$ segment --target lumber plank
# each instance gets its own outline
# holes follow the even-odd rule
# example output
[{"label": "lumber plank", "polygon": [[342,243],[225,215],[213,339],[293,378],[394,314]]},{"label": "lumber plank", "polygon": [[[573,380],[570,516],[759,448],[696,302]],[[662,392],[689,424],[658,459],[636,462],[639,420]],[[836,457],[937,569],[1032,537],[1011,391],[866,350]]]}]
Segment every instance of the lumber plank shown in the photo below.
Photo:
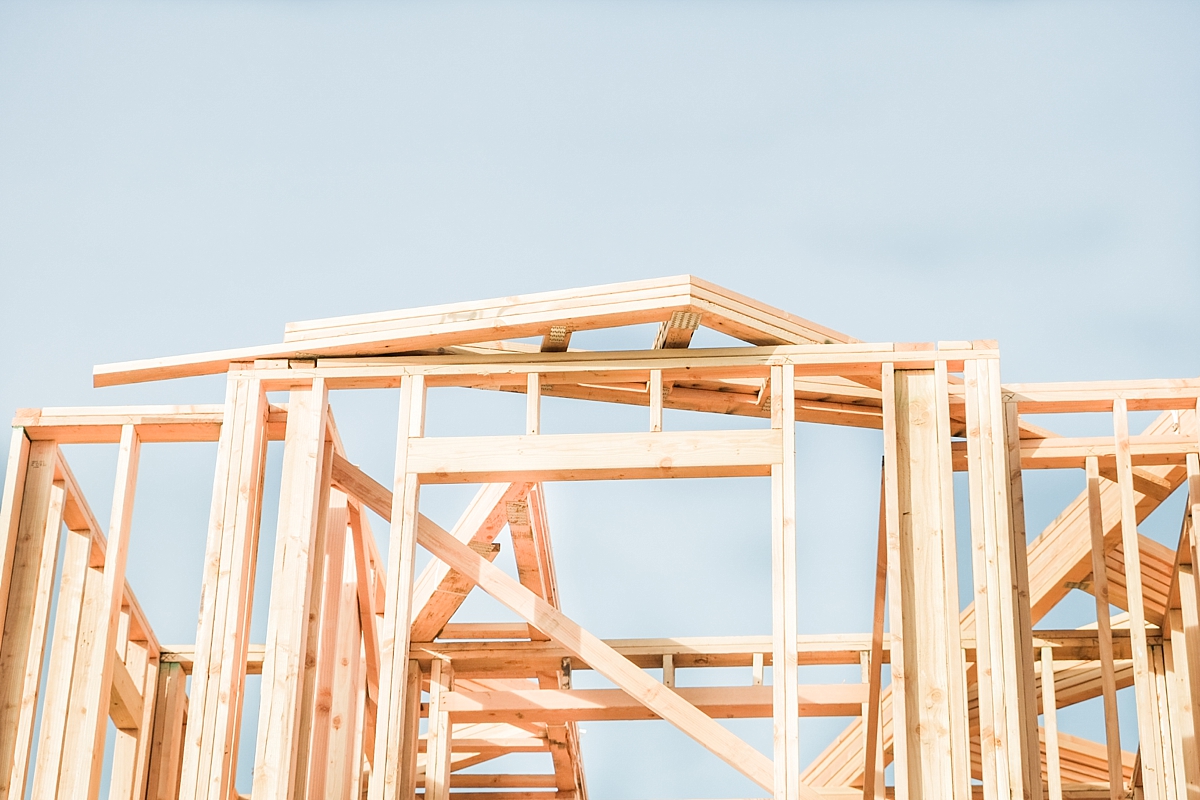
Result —
[{"label": "lumber plank", "polygon": [[179,782],[179,800],[228,800],[233,787],[241,712],[241,694],[244,684],[248,646],[249,600],[254,573],[261,504],[267,409],[265,394],[259,380],[235,375],[228,379],[206,549],[204,578],[195,651],[197,668],[193,670]]},{"label": "lumber plank", "polygon": [[[391,492],[371,481],[374,496],[386,497],[385,505],[375,506],[369,497],[355,495],[391,524],[385,613],[380,635],[383,658],[381,662],[375,745],[368,795],[369,800],[395,800],[407,777],[402,770],[415,743],[408,734],[406,709],[410,706],[408,645],[410,641],[418,520],[419,481],[410,468],[410,451],[414,443],[420,441],[424,431],[425,385],[422,375],[404,379],[401,386],[394,485]],[[349,494],[357,494],[344,485]]]},{"label": "lumber plank", "polygon": [[[7,484],[5,501],[8,505],[4,571],[7,593],[0,646],[0,798],[24,798],[36,710],[63,513],[65,491],[62,484],[54,481],[56,450],[54,442],[22,445],[15,435],[7,475],[11,480],[23,474],[23,487]],[[24,466],[14,464],[12,458],[24,458]]]},{"label": "lumber plank", "polygon": [[157,671],[157,681],[146,795],[147,800],[172,800],[177,797],[182,756],[183,736],[187,712],[186,678],[182,667],[179,663],[161,662]]},{"label": "lumber plank", "polygon": [[[344,644],[340,647],[343,629],[355,629],[354,621],[341,617],[347,549],[348,497],[338,490],[324,489],[323,501],[319,508],[324,517],[324,541],[313,567],[310,598],[309,628],[306,640],[305,693],[301,708],[301,723],[297,741],[298,757],[295,794],[337,794],[344,788],[327,786],[330,742],[335,722],[333,713],[335,672],[344,653]],[[332,452],[328,469],[321,479],[328,486],[332,470]],[[357,662],[357,637],[353,656]]]},{"label": "lumber plank", "polygon": [[790,800],[799,794],[799,763],[798,686],[796,559],[797,555],[795,505],[796,485],[795,462],[795,439],[794,366],[786,365],[771,368],[771,392],[772,430],[780,433],[780,450],[771,467],[772,495],[772,675],[774,800]]},{"label": "lumber plank", "polygon": [[1086,473],[1092,558],[1093,594],[1096,600],[1100,668],[1102,684],[1105,732],[1109,771],[1110,800],[1119,800],[1123,792],[1123,782],[1120,774],[1121,764],[1120,755],[1121,751],[1113,649],[1113,640],[1110,622],[1110,602],[1106,563],[1104,555],[1104,528],[1098,459],[1090,457],[1086,465]]},{"label": "lumber plank", "polygon": [[907,774],[897,776],[897,787],[904,781],[907,797],[955,797],[969,790],[965,726],[966,706],[961,661],[953,551],[953,514],[946,515],[950,449],[944,370],[903,370],[885,373],[885,441],[894,442],[894,476],[899,515],[898,546],[893,554],[897,563],[899,620],[892,626],[894,651],[897,630],[903,637],[901,681],[896,680],[898,663],[893,655],[893,684],[901,691],[904,719],[893,724],[906,731]]},{"label": "lumber plank", "polygon": [[449,697],[454,691],[453,669],[450,665],[436,659],[432,664],[430,679],[429,725],[427,739],[427,755],[425,773],[425,796],[430,800],[448,800],[450,793],[451,744],[452,728],[448,704]]},{"label": "lumber plank", "polygon": [[[530,690],[484,691],[453,691],[444,701],[443,708],[455,722],[516,722],[531,721],[559,724],[571,721],[624,720],[642,720],[659,719],[658,715],[620,689],[580,689],[562,690],[541,688]],[[767,718],[773,715],[772,689],[766,686],[674,688],[678,695],[714,719]],[[798,685],[796,713],[797,717],[854,716],[860,715],[867,692],[863,684]]]},{"label": "lumber plank", "polygon": [[1129,453],[1129,435],[1126,402],[1123,398],[1116,398],[1113,405],[1114,438],[1117,454],[1118,487],[1120,496],[1120,520],[1130,621],[1142,775],[1145,797],[1163,800],[1167,797],[1161,739],[1146,636],[1146,615],[1141,583],[1140,549],[1138,539],[1136,505],[1132,483],[1132,465]]},{"label": "lumber plank", "polygon": [[328,502],[332,449],[326,445],[327,393],[323,381],[315,381],[308,390],[293,390],[289,398],[289,411],[284,453],[277,529],[257,737],[253,795],[256,800],[289,800],[300,781],[307,744],[298,746],[309,676],[306,668],[310,634],[310,614],[314,590],[314,564],[324,556],[326,507]]},{"label": "lumber plank", "polygon": [[593,480],[677,477],[724,477],[769,475],[781,452],[780,432],[774,429],[733,431],[676,432],[430,438],[414,442],[409,457],[410,469],[424,483],[486,483],[502,481],[539,482],[553,480]]}]

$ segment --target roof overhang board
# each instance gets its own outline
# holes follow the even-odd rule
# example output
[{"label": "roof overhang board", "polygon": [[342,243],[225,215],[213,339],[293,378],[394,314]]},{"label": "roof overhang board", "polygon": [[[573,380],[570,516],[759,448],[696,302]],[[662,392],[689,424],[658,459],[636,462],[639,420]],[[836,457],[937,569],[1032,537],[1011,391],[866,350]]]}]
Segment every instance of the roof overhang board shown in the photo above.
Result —
[{"label": "roof overhang board", "polygon": [[223,373],[234,363],[268,359],[288,359],[318,356],[352,356],[397,354],[545,335],[556,328],[569,332],[669,321],[676,312],[700,314],[700,324],[755,345],[850,343],[856,339],[690,276],[660,279],[414,309],[287,324],[283,343],[102,365],[94,369],[94,386],[106,386]]}]

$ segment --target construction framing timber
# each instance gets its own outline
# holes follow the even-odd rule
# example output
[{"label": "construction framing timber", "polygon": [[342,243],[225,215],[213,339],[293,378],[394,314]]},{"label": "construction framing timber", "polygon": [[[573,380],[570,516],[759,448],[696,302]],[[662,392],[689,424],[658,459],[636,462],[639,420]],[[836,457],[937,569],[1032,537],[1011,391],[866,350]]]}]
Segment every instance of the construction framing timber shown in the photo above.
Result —
[{"label": "construction framing timber", "polygon": [[[290,324],[281,344],[98,366],[96,387],[225,373],[224,405],[25,409],[15,418],[0,517],[0,800],[99,797],[109,719],[117,730],[107,789],[110,800],[233,800],[247,674],[262,674],[251,797],[462,800],[586,800],[577,724],[589,720],[667,720],[776,800],[823,798],[1142,798],[1188,800],[1200,798],[1200,541],[1195,522],[1200,510],[1199,379],[1003,385],[995,342],[866,343],[692,277],[682,277]],[[771,480],[772,628],[766,636],[604,641],[582,628],[560,608],[543,487],[548,481],[767,476]],[[881,428],[884,453],[878,536],[871,630],[830,636],[798,635],[795,423]],[[160,644],[124,576],[141,446],[192,441],[219,443],[196,639],[187,645]],[[343,447],[329,403],[331,390],[400,389],[395,478],[387,487],[365,473]],[[427,388],[443,386],[525,393],[528,408],[524,436],[424,437]],[[268,440],[284,442],[266,642],[248,641]],[[542,396],[647,407],[644,429],[616,434],[541,434]],[[116,487],[107,531],[95,517],[59,446],[83,443],[117,443]],[[1081,494],[1027,546],[1021,474],[1028,469],[1077,469]],[[419,490],[431,482],[484,485],[449,532],[420,513]],[[974,603],[960,609],[952,472],[967,473]],[[645,351],[572,350],[573,332],[659,323]],[[1182,486],[1189,496],[1176,551],[1139,535],[1138,524]],[[1067,439],[1027,422],[1026,414],[1107,413],[1113,435]],[[1097,623],[1076,631],[1033,627],[1074,587],[1095,595]],[[1057,732],[1056,709],[1096,698],[1103,699],[1103,744]],[[763,418],[756,428],[664,431],[664,408]],[[810,765],[799,764],[802,717],[851,717],[853,722]],[[453,617],[469,591],[486,592],[523,623],[462,623]],[[717,667],[747,669],[740,686],[677,688],[676,672]],[[463,771],[517,751],[546,753],[544,774]],[[760,753],[716,720],[772,718],[773,750]],[[860,665],[860,684],[800,685],[800,665]],[[1121,750],[1116,692],[1131,685],[1136,696],[1138,749]],[[741,347],[690,348],[700,326],[742,341]],[[519,577],[491,563],[507,526]],[[572,674],[593,669],[616,689],[572,689]],[[388,521],[387,563],[381,560],[367,510]],[[1130,432],[1129,413],[1163,412],[1145,431]],[[418,575],[418,545],[434,557]],[[266,393],[287,391],[287,403],[269,404]]]}]

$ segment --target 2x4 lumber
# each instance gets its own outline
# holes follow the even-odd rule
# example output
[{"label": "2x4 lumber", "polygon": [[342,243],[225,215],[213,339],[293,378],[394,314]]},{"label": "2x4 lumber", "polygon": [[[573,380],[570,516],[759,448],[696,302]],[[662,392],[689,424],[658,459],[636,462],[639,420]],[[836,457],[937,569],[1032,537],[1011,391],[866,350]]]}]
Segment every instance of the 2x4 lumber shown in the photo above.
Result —
[{"label": "2x4 lumber", "polygon": [[156,693],[146,796],[146,800],[173,800],[177,797],[182,753],[184,725],[187,712],[186,677],[181,665],[174,663],[160,662],[157,672]]},{"label": "2x4 lumber", "polygon": [[[417,784],[418,764],[418,750],[422,740],[420,736],[422,671],[419,664],[414,660],[409,660],[406,676],[402,740],[404,744],[399,761],[399,797],[405,799],[413,796]],[[372,761],[372,770],[374,773],[374,765],[379,762]]]},{"label": "2x4 lumber", "polygon": [[13,574],[13,560],[20,534],[20,521],[29,457],[30,441],[23,427],[14,426],[10,440],[10,447],[6,463],[3,495],[0,499],[0,631],[3,630]]},{"label": "2x4 lumber", "polygon": [[[453,571],[442,562],[434,560],[425,567],[415,584],[412,604],[414,610],[410,634],[413,641],[432,641],[462,604],[473,585],[469,580]],[[491,545],[506,523],[506,506],[528,494],[529,483],[492,483],[481,487],[451,531],[456,539],[470,545]],[[348,463],[343,460],[335,463],[334,480],[339,482],[347,473],[341,466]]]},{"label": "2x4 lumber", "polygon": [[[76,656],[76,669],[85,664],[86,675],[78,693],[72,691],[68,714],[78,725],[73,736],[69,726],[59,790],[65,797],[92,798],[98,797],[102,763],[94,754],[103,752],[107,727],[118,624],[125,584],[125,568],[136,483],[140,444],[133,426],[125,426],[118,452],[117,476],[107,546],[100,575],[100,588],[95,605],[85,601],[81,616],[82,646]],[[89,763],[90,769],[80,769],[79,764]]]},{"label": "2x4 lumber", "polygon": [[[448,695],[442,706],[455,722],[508,722],[519,724],[532,721],[553,724],[569,722],[607,720],[649,720],[661,718],[621,689],[582,689],[560,690],[543,688],[534,690],[482,691],[456,691]],[[712,718],[767,718],[773,715],[772,688],[764,686],[674,688],[675,693]],[[798,717],[841,716],[858,716],[861,712],[868,691],[864,684],[834,684],[830,685],[797,686],[797,706],[789,712]]]},{"label": "2x4 lumber", "polygon": [[534,629],[526,623],[457,623],[451,622],[444,626],[437,640],[479,640],[528,639]]},{"label": "2x4 lumber", "polygon": [[725,477],[770,475],[772,465],[779,462],[782,443],[779,429],[765,430],[717,431],[435,438],[414,440],[409,457],[410,471],[424,483],[487,483],[501,480],[531,482],[554,480],[595,480],[682,477]]},{"label": "2x4 lumber", "polygon": [[[56,449],[54,442],[23,443],[24,434],[16,431],[10,453],[4,504],[4,587],[7,591],[0,642],[0,798],[24,798],[57,555],[65,492],[61,484],[54,481]],[[17,459],[24,460],[24,464],[13,463]],[[16,478],[23,477],[19,487]]]},{"label": "2x4 lumber", "polygon": [[452,726],[448,699],[454,689],[452,666],[436,659],[432,665],[430,677],[430,695],[425,795],[430,800],[448,800],[450,792],[450,775]]},{"label": "2x4 lumber", "polygon": [[406,734],[406,710],[409,705],[409,647],[413,606],[413,589],[418,527],[419,480],[410,467],[412,446],[423,437],[426,389],[423,376],[411,376],[401,383],[394,483],[392,492],[375,485],[386,496],[386,503],[374,505],[370,498],[348,490],[390,523],[390,534],[385,615],[380,635],[382,652],[375,746],[368,792],[368,800],[397,800],[402,781],[400,768],[405,756],[415,745]]},{"label": "2x4 lumber", "polygon": [[1114,665],[1113,640],[1110,622],[1110,603],[1106,563],[1104,556],[1104,527],[1098,461],[1093,457],[1087,460],[1086,473],[1092,555],[1093,593],[1096,602],[1098,637],[1106,741],[1109,769],[1110,800],[1120,800],[1123,793],[1123,782],[1121,778],[1121,751]]},{"label": "2x4 lumber", "polygon": [[301,702],[298,709],[299,723],[293,746],[296,750],[292,796],[311,796],[324,785],[332,720],[331,716],[333,671],[337,657],[336,645],[339,617],[347,523],[347,495],[331,488],[332,450],[327,443],[322,466],[316,524],[309,553],[310,564],[307,630],[304,641]]},{"label": "2x4 lumber", "polygon": [[1156,411],[1194,409],[1200,394],[1200,379],[1169,379],[1092,382],[1026,384],[1009,384],[1004,386],[1005,397],[1018,404],[1019,411],[1024,414],[1048,413],[1112,412],[1116,399],[1125,400],[1127,411]]},{"label": "2x4 lumber", "polygon": [[[214,404],[174,406],[167,405],[141,406],[33,408],[17,409],[13,424],[26,427],[26,434],[32,440],[53,439],[60,444],[78,444],[119,443],[123,425],[133,425],[142,443],[183,442],[218,442],[223,416],[223,406]],[[268,416],[268,439],[282,441],[286,420],[286,408],[271,405]]]},{"label": "2x4 lumber", "polygon": [[74,530],[68,526],[62,549],[62,566],[45,691],[32,793],[33,800],[55,800],[58,796],[58,783],[62,768],[71,689],[74,675],[81,617],[87,583],[91,580],[93,596],[96,592],[98,580],[95,571],[89,568],[91,546],[89,530]]},{"label": "2x4 lumber", "polygon": [[893,559],[897,568],[894,596],[899,612],[892,625],[893,683],[903,700],[892,707],[904,715],[893,724],[906,732],[902,775],[898,765],[896,780],[900,799],[963,796],[970,791],[965,689],[962,667],[954,549],[954,527],[950,478],[949,414],[945,367],[934,370],[884,369],[885,461],[888,482],[894,482],[897,514],[889,511],[889,539],[893,536],[890,523],[896,520],[896,547],[889,552],[889,577]]},{"label": "2x4 lumber", "polygon": [[[374,566],[378,561],[375,542],[366,516],[357,500],[352,499],[348,506],[355,570],[355,583],[358,600],[359,625],[363,639],[364,677],[366,685],[368,710],[378,703],[378,679],[382,655],[377,625],[376,595],[376,582],[384,583]],[[338,454],[335,454],[333,472],[335,476]],[[369,712],[370,717],[374,722],[374,712]]]},{"label": "2x4 lumber", "polygon": [[[344,542],[342,572],[332,578],[339,590],[335,600],[338,606],[336,627],[323,627],[323,631],[331,631],[328,653],[322,656],[332,662],[333,668],[327,697],[322,689],[317,692],[317,709],[322,713],[327,702],[328,740],[322,775],[314,766],[308,782],[310,796],[357,798],[359,794],[354,790],[360,781],[363,756],[363,729],[366,706],[366,688],[363,676],[362,634],[358,612],[358,597],[353,544],[347,537]],[[322,647],[327,647],[323,638]]]},{"label": "2x4 lumber", "polygon": [[263,682],[259,710],[253,793],[254,800],[285,800],[291,796],[305,764],[307,741],[299,743],[308,675],[306,663],[314,589],[313,568],[324,556],[332,447],[326,445],[325,428],[327,396],[324,381],[314,380],[309,390],[293,390],[288,399],[288,427],[283,447],[283,468],[280,486],[280,510],[276,530],[275,563],[271,571],[271,597],[266,632],[266,653],[263,663]]},{"label": "2x4 lumber", "polygon": [[467,788],[553,788],[555,778],[554,774],[458,774],[451,779],[452,787],[456,789]]},{"label": "2x4 lumber", "polygon": [[[422,519],[416,533],[422,546],[460,572],[470,577],[485,591],[524,619],[537,627],[574,655],[588,662],[600,673],[636,698],[662,718],[672,723],[765,789],[773,790],[773,773],[770,761],[737,737],[655,680],[544,601],[428,520]],[[358,498],[380,514],[394,514],[388,491],[363,473],[357,481],[366,491]],[[801,787],[800,796],[812,796]]]},{"label": "2x4 lumber", "polygon": [[1015,495],[1010,472],[1008,424],[1000,386],[998,361],[967,363],[965,384],[968,460],[968,481],[972,544],[977,647],[976,676],[978,682],[982,773],[985,799],[1007,797],[1014,793],[1026,794],[1035,781],[1038,768],[1030,741],[1025,740],[1036,730],[1025,717],[1023,658],[1030,646],[1028,629],[1021,622],[1020,596],[1023,592],[1020,570],[1024,552],[1019,552],[1014,523],[1024,512],[1014,512]]},{"label": "2x4 lumber", "polygon": [[882,735],[882,668],[888,558],[885,472],[881,469],[875,581],[873,604],[871,641],[870,651],[862,655],[867,659],[864,679],[868,687],[868,697],[863,710],[865,732],[864,745],[863,800],[884,800],[884,773]]},{"label": "2x4 lumber", "polygon": [[695,332],[700,325],[701,315],[695,312],[681,311],[674,311],[668,320],[661,323],[657,332],[653,346],[654,349],[683,349],[688,347]]},{"label": "2x4 lumber", "polygon": [[[1195,707],[1200,699],[1200,613],[1196,595],[1198,591],[1195,560],[1184,564],[1182,558],[1179,567],[1179,607],[1171,610],[1167,618],[1176,680],[1173,712],[1179,716],[1179,744],[1182,752],[1181,769],[1188,796],[1200,792],[1200,711]],[[1185,539],[1181,544],[1181,551],[1188,549],[1189,545]],[[1190,534],[1194,536],[1195,527],[1192,522]]]},{"label": "2x4 lumber", "polygon": [[797,622],[798,614],[796,576],[797,555],[795,505],[796,501],[794,371],[792,364],[771,368],[771,391],[772,431],[780,434],[780,453],[771,467],[772,503],[772,675],[774,800],[792,800],[799,795],[799,724],[796,709],[799,704],[798,685]]},{"label": "2x4 lumber", "polygon": [[241,719],[241,695],[245,680],[250,609],[260,518],[266,434],[267,406],[262,384],[254,378],[234,375],[228,380],[208,534],[197,637],[179,785],[179,800],[228,800],[233,788],[236,755]]},{"label": "2x4 lumber", "polygon": [[1043,647],[1041,651],[1041,671],[1042,703],[1044,718],[1047,781],[1049,800],[1063,800],[1063,791],[1056,710],[1053,648]]},{"label": "2x4 lumber", "polygon": [[1141,761],[1141,773],[1146,798],[1164,800],[1167,796],[1161,740],[1146,635],[1146,617],[1141,584],[1141,571],[1134,492],[1132,484],[1132,466],[1129,454],[1129,436],[1126,400],[1117,397],[1113,405],[1114,436],[1117,454],[1118,487],[1120,495],[1121,529],[1129,610]]},{"label": "2x4 lumber", "polygon": [[526,395],[527,399],[526,420],[526,435],[534,435],[540,433],[541,408],[541,383],[539,374],[534,372],[528,374],[526,378]]}]

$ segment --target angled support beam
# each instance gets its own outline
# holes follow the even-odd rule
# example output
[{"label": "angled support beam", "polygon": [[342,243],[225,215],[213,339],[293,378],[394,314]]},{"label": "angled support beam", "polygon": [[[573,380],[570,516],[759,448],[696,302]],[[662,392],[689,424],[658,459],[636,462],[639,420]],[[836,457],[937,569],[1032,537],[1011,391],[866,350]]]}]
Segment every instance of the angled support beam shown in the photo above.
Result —
[{"label": "angled support beam", "polygon": [[[659,716],[675,725],[726,762],[768,791],[773,790],[773,769],[770,760],[637,667],[602,641],[585,630],[429,520],[421,516],[417,535],[422,546],[473,581],[489,594],[545,633],[575,656],[580,658]],[[381,515],[392,513],[393,499],[387,490],[348,462],[340,462],[339,470],[353,475],[353,483],[362,488],[359,499]],[[817,800],[816,793],[800,784],[800,797]]]}]

